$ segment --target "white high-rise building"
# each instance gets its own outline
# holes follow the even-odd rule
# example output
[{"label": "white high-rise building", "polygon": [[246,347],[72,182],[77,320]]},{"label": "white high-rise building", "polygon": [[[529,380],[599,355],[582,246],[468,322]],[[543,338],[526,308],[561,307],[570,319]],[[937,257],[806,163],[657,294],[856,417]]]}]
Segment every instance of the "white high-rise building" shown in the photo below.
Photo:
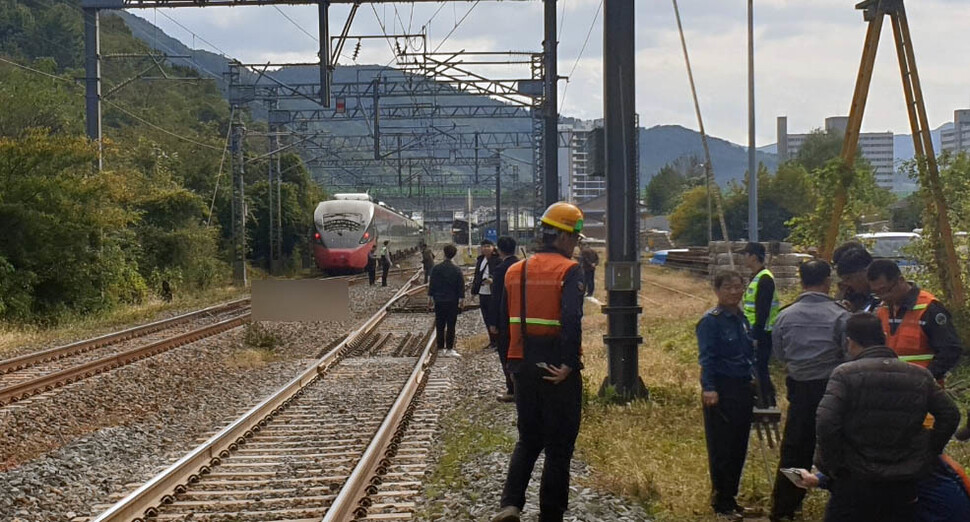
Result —
[{"label": "white high-rise building", "polygon": [[[858,152],[873,166],[876,181],[879,186],[893,191],[895,185],[894,166],[894,132],[882,132],[880,133],[860,133]],[[782,116],[777,119],[778,145],[778,151],[779,161],[783,162],[796,157],[810,134],[787,134],[787,117]],[[825,119],[825,131],[844,135],[847,127],[848,117],[830,117]]]},{"label": "white high-rise building", "polygon": [[567,170],[569,179],[568,196],[570,201],[578,203],[592,199],[606,193],[606,177],[602,175],[597,176],[591,175],[591,160],[588,155],[590,141],[593,137],[596,129],[603,129],[603,119],[593,121],[580,121],[565,129],[560,126],[560,133],[568,133],[569,139],[569,149]]},{"label": "white high-rise building", "polygon": [[942,151],[954,153],[962,152],[966,152],[970,153],[970,109],[954,110],[954,120],[952,129],[946,129],[941,131]]}]

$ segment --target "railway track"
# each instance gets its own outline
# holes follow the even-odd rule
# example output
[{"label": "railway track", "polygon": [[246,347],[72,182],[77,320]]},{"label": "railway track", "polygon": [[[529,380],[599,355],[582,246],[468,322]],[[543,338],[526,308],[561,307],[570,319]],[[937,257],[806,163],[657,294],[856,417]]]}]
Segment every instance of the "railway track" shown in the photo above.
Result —
[{"label": "railway track", "polygon": [[[244,298],[163,320],[50,349],[0,361],[0,407],[28,399],[32,397],[199,340],[219,334],[242,325],[251,320],[250,298]],[[339,277],[347,280],[350,285],[365,283],[368,278],[365,274]]]},{"label": "railway track", "polygon": [[411,517],[434,430],[422,425],[436,420],[435,410],[426,406],[442,402],[434,397],[448,386],[447,378],[430,379],[430,367],[435,361],[433,325],[430,314],[417,311],[426,304],[425,285],[417,285],[418,273],[385,306],[293,380],[93,520],[97,522],[145,520],[240,521],[286,520],[293,521],[340,521],[362,519],[405,520]]}]

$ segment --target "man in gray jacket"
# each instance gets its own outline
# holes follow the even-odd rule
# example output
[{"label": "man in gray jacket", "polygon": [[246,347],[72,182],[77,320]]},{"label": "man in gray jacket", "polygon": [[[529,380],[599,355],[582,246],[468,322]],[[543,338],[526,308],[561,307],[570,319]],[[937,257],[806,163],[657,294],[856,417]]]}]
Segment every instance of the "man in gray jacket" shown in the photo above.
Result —
[{"label": "man in gray jacket", "polygon": [[[791,304],[780,311],[772,332],[774,357],[787,366],[787,397],[789,404],[781,449],[779,468],[811,468],[816,443],[815,430],[816,409],[823,396],[831,371],[845,360],[843,343],[849,312],[829,296],[832,282],[830,265],[826,261],[814,260],[801,264],[799,271],[803,293]],[[776,476],[772,498],[771,520],[792,520],[800,509],[807,490],[797,487],[779,472]]]}]

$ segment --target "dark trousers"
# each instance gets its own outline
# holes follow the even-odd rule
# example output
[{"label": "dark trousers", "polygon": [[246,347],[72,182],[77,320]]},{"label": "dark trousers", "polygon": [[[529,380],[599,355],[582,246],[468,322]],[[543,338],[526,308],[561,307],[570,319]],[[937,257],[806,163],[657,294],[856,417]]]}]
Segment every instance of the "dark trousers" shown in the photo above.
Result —
[{"label": "dark trousers", "polygon": [[381,262],[382,278],[382,286],[385,287],[387,286],[387,280],[388,272],[391,264],[383,261]]},{"label": "dark trousers", "polygon": [[525,494],[536,460],[541,452],[546,452],[540,487],[540,522],[562,521],[568,504],[569,486],[569,467],[580,425],[581,411],[582,381],[579,370],[575,370],[561,383],[553,384],[541,378],[548,373],[527,362],[513,376],[517,414],[518,440],[512,454],[507,478],[503,491],[501,505],[523,508],[525,503]]},{"label": "dark trousers", "polygon": [[369,283],[372,287],[375,283],[376,277],[376,267],[374,261],[369,261],[366,270],[368,274]]},{"label": "dark trousers", "polygon": [[424,271],[424,284],[428,284],[431,270],[433,267],[433,265],[427,264],[423,265]]},{"label": "dark trousers", "polygon": [[825,522],[911,522],[916,519],[917,485],[915,480],[905,481],[883,482],[856,480],[849,478],[840,478],[832,482],[831,495],[826,509]]},{"label": "dark trousers", "polygon": [[593,270],[588,270],[584,271],[584,283],[586,291],[586,296],[592,296],[594,291],[595,279],[595,269]]},{"label": "dark trousers", "polygon": [[[827,379],[806,381],[798,381],[788,378],[786,382],[789,405],[780,452],[779,468],[798,468],[811,469],[816,442],[816,429],[815,425],[816,411],[826,389]],[[772,497],[772,515],[778,517],[792,517],[800,509],[807,490],[796,486],[779,472],[776,475]]]},{"label": "dark trousers", "polygon": [[767,408],[776,406],[776,396],[775,389],[771,381],[768,365],[772,351],[772,340],[770,332],[766,332],[766,334],[757,339],[755,372],[758,382],[758,401],[757,403],[759,408]]},{"label": "dark trousers", "polygon": [[717,376],[715,386],[719,396],[718,405],[704,408],[704,424],[712,486],[712,496],[711,505],[716,512],[732,511],[737,507],[736,498],[746,456],[752,420],[753,397],[750,380],[723,377]]},{"label": "dark trousers", "polygon": [[436,341],[437,349],[453,349],[455,340],[455,330],[458,312],[458,302],[441,302],[435,301],[435,315]]},{"label": "dark trousers", "polygon": [[511,395],[514,393],[514,387],[512,377],[508,368],[508,360],[507,358],[509,346],[509,332],[500,328],[499,332],[496,336],[496,346],[502,369],[505,377],[506,389],[507,393]]}]

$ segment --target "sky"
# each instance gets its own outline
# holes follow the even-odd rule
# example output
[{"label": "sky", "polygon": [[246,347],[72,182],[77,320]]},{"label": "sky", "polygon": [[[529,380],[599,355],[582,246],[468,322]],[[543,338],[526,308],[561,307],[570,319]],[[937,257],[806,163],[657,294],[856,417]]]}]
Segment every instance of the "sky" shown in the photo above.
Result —
[{"label": "sky", "polygon": [[[755,0],[756,135],[758,147],[776,142],[776,116],[786,115],[790,133],[806,132],[824,125],[824,117],[848,114],[867,27],[853,0]],[[538,1],[361,4],[349,34],[370,35],[386,33],[428,33],[428,47],[442,51],[541,51],[543,3]],[[318,25],[316,6],[254,7],[132,10],[190,47],[219,52],[248,63],[316,62]],[[742,0],[678,0],[707,133],[747,145],[747,3]],[[965,37],[970,20],[970,3],[963,0],[910,0],[908,15],[931,128],[952,121],[954,109],[970,108],[970,38]],[[675,124],[698,129],[671,0],[636,0],[636,93],[641,126]],[[560,82],[560,115],[588,119],[603,117],[602,77],[603,19],[600,0],[559,0],[559,73],[570,78]],[[910,133],[891,28],[886,20],[862,131]],[[364,40],[355,63],[385,65],[393,59],[387,40]],[[519,78],[528,76],[528,70],[511,65],[479,70],[490,77]],[[350,8],[346,4],[331,7],[331,34],[339,34]],[[356,41],[347,42],[341,63],[350,64]]]}]

